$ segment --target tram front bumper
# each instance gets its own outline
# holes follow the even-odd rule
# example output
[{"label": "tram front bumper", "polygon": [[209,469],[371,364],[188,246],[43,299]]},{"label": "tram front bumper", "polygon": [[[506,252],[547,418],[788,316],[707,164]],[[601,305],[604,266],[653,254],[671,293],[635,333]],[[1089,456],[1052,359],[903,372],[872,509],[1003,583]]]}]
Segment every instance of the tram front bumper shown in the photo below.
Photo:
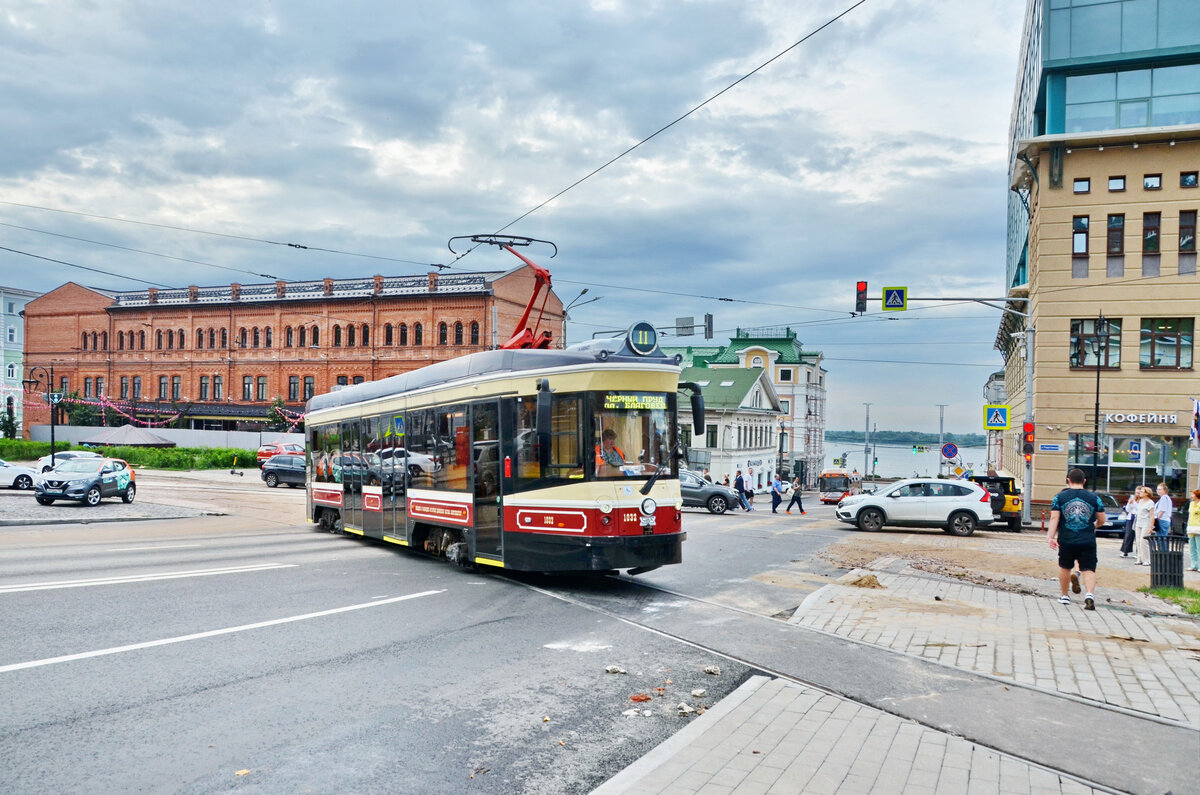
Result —
[{"label": "tram front bumper", "polygon": [[686,537],[686,532],[671,533],[637,536],[608,536],[580,537],[505,532],[504,545],[505,569],[512,570],[555,572],[591,572],[627,569],[648,569],[682,562],[682,544]]}]

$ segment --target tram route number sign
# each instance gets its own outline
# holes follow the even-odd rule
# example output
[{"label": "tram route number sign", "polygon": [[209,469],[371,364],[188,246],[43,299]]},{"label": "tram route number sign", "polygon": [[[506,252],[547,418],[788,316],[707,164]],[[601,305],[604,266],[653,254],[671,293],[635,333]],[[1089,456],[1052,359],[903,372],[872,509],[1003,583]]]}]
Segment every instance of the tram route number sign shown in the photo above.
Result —
[{"label": "tram route number sign", "polygon": [[609,393],[605,394],[603,410],[666,410],[667,406],[666,396],[659,393]]}]

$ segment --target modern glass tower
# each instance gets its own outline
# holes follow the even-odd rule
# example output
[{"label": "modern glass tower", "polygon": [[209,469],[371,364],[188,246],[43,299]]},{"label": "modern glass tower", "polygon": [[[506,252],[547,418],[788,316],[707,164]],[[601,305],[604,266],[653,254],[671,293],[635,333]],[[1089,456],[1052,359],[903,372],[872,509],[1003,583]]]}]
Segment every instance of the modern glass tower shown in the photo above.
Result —
[{"label": "modern glass tower", "polygon": [[[1018,143],[1036,136],[1200,124],[1200,0],[1029,0],[1026,12],[1020,66],[1010,126],[1010,177],[1018,166]],[[1024,197],[1014,192],[1008,199],[1007,287],[1017,287],[1028,282],[1028,212]]]}]

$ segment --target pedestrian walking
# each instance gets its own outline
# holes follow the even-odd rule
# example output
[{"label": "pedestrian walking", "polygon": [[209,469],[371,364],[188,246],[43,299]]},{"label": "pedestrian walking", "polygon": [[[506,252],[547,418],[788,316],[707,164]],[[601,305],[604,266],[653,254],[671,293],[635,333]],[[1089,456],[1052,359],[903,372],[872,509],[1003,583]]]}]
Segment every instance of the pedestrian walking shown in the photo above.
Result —
[{"label": "pedestrian walking", "polygon": [[1135,526],[1135,538],[1136,560],[1137,565],[1149,565],[1150,560],[1148,536],[1153,529],[1153,515],[1155,503],[1151,496],[1148,487],[1140,485],[1136,489],[1136,512],[1134,520]]},{"label": "pedestrian walking", "polygon": [[1048,545],[1058,553],[1059,581],[1061,591],[1060,602],[1064,604],[1072,603],[1068,592],[1073,568],[1077,564],[1084,583],[1084,610],[1094,610],[1097,559],[1096,530],[1104,525],[1106,518],[1102,502],[1094,493],[1085,489],[1086,477],[1082,470],[1075,468],[1068,471],[1065,489],[1056,494],[1051,503],[1051,516],[1048,533]]},{"label": "pedestrian walking", "polygon": [[747,511],[752,511],[753,509],[746,496],[746,484],[741,469],[737,470],[733,488],[737,493],[741,503],[742,508]]},{"label": "pedestrian walking", "polygon": [[782,501],[783,492],[781,480],[779,474],[775,473],[771,481],[770,486],[772,505],[772,513],[777,513],[777,510]]},{"label": "pedestrian walking", "polygon": [[1136,488],[1129,496],[1123,510],[1124,514],[1126,518],[1121,549],[1121,556],[1127,558],[1134,552],[1134,546],[1136,537],[1135,532],[1135,518],[1137,510],[1136,503]]},{"label": "pedestrian walking", "polygon": [[1200,489],[1194,489],[1192,493],[1192,498],[1189,504],[1188,520],[1186,529],[1190,556],[1191,571],[1200,571]]},{"label": "pedestrian walking", "polygon": [[723,480],[722,484],[726,487],[730,487],[730,478],[729,474],[725,474]]},{"label": "pedestrian walking", "polygon": [[1174,507],[1166,484],[1161,482],[1157,486],[1158,498],[1154,509],[1155,531],[1160,535],[1166,535],[1170,532],[1170,528]]},{"label": "pedestrian walking", "polygon": [[712,484],[712,478],[709,473],[709,470],[706,466],[703,470],[703,479],[708,482]]},{"label": "pedestrian walking", "polygon": [[752,466],[748,471],[746,479],[746,488],[745,492],[747,500],[752,510],[755,494],[756,485]]},{"label": "pedestrian walking", "polygon": [[793,505],[797,505],[801,515],[806,514],[802,502],[802,484],[798,476],[792,480],[792,494],[791,499],[784,513],[790,514]]}]

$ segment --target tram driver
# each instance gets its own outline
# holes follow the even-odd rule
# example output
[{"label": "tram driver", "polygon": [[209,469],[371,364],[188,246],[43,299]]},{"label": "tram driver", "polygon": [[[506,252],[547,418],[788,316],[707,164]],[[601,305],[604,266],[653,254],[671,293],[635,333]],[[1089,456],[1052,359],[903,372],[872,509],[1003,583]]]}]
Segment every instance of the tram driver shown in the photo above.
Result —
[{"label": "tram driver", "polygon": [[614,476],[622,474],[621,467],[625,466],[625,454],[616,444],[616,432],[611,428],[607,428],[602,432],[600,444],[595,445],[595,459],[597,475],[602,476]]}]

